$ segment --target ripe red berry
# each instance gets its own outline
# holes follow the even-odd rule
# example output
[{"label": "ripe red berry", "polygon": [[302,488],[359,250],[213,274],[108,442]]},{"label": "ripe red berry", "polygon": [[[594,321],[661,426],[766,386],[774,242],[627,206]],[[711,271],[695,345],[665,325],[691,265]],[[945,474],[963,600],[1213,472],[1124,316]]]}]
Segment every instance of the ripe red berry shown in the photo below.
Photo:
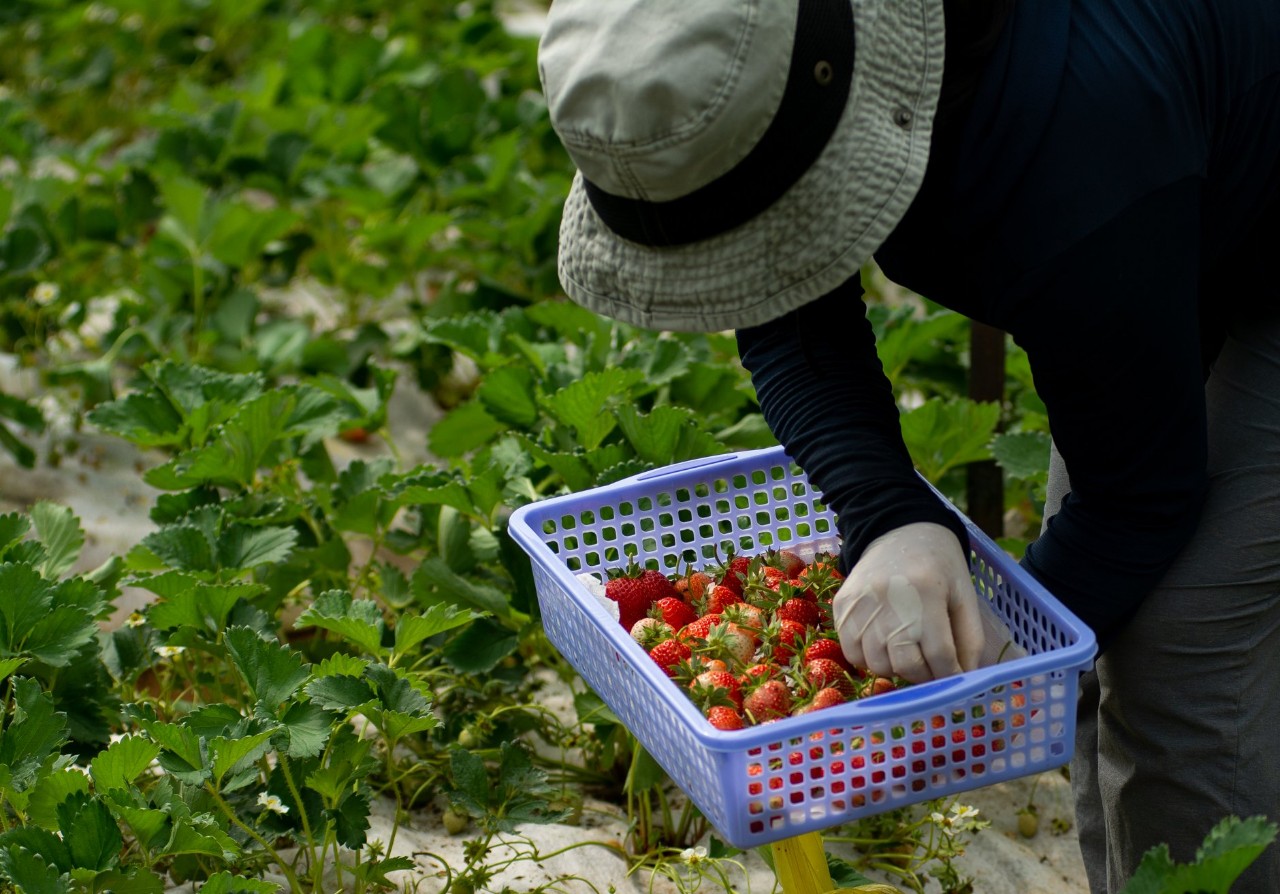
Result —
[{"label": "ripe red berry", "polygon": [[842,665],[830,659],[818,658],[806,662],[803,666],[803,677],[815,689],[834,688],[848,698],[854,696],[857,689],[855,682]]},{"label": "ripe red berry", "polygon": [[775,616],[782,619],[795,621],[807,627],[814,627],[818,625],[820,620],[820,613],[816,603],[807,599],[799,597],[792,597],[784,601],[775,612]]},{"label": "ripe red berry", "polygon": [[697,614],[690,605],[678,597],[668,596],[656,601],[650,611],[651,617],[657,617],[674,629],[678,630],[697,620]]},{"label": "ripe red berry", "polygon": [[792,696],[785,683],[776,679],[768,679],[753,688],[744,698],[744,711],[758,723],[784,718],[790,714],[792,703]]},{"label": "ripe red berry", "polygon": [[712,706],[707,711],[707,717],[712,726],[721,730],[734,730],[744,728],[744,721],[742,716],[736,709],[726,706]]},{"label": "ripe red berry", "polygon": [[845,703],[849,699],[841,691],[835,688],[822,688],[817,691],[809,702],[799,709],[795,713],[808,713]]},{"label": "ripe red berry", "polygon": [[670,676],[674,676],[676,667],[682,662],[688,660],[692,654],[688,645],[675,638],[671,638],[660,643],[649,651],[650,657]]},{"label": "ripe red berry", "polygon": [[629,632],[637,620],[646,617],[651,606],[660,599],[669,596],[678,596],[673,586],[661,572],[652,569],[642,570],[633,563],[624,571],[615,573],[605,584],[605,595],[619,605],[621,625]]}]

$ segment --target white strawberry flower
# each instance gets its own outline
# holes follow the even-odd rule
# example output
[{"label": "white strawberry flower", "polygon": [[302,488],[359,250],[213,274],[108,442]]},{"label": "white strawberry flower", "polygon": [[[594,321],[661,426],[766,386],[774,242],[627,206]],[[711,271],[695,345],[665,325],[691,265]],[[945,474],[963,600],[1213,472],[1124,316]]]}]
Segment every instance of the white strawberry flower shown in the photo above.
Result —
[{"label": "white strawberry flower", "polygon": [[269,811],[282,815],[287,814],[290,808],[277,796],[264,792],[259,794],[257,801],[258,805]]},{"label": "white strawberry flower", "polygon": [[39,305],[46,306],[56,301],[60,294],[60,288],[57,283],[47,282],[41,282],[34,287],[32,291],[32,298]]},{"label": "white strawberry flower", "polygon": [[186,647],[182,646],[167,645],[155,646],[155,651],[161,658],[168,659],[176,657],[184,652]]}]

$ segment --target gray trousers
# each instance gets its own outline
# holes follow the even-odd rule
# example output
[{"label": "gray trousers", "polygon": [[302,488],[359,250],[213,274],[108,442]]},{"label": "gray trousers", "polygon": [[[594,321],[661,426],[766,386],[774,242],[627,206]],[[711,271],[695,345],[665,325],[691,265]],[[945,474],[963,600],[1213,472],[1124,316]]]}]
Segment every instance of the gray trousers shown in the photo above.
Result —
[{"label": "gray trousers", "polygon": [[[1191,861],[1206,833],[1223,817],[1263,815],[1280,822],[1280,310],[1236,320],[1207,384],[1210,492],[1196,535],[1132,621],[1082,681],[1075,752],[1071,768],[1080,843],[1093,894],[1113,894],[1126,885],[1147,849],[1167,842],[1175,862]],[[1233,894],[1280,893],[1280,844],[1272,844],[1232,889]],[[1069,487],[1066,470],[1055,449],[1050,474],[1048,519]]]}]

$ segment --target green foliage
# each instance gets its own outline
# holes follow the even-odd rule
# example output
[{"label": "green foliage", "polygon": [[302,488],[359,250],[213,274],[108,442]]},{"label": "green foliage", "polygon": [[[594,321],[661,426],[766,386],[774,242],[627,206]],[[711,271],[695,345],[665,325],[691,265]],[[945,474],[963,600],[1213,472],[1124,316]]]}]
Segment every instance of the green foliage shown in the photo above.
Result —
[{"label": "green foliage", "polygon": [[1277,825],[1260,816],[1244,819],[1229,817],[1222,820],[1206,837],[1193,862],[1188,864],[1177,864],[1171,860],[1167,845],[1159,845],[1146,854],[1133,877],[1122,890],[1122,894],[1226,894],[1237,879],[1276,838]]}]

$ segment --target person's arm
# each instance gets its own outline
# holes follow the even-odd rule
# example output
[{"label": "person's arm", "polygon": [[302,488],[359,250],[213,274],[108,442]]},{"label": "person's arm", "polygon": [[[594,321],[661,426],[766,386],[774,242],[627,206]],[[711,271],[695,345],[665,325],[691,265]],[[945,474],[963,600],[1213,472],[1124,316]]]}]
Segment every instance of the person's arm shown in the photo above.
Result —
[{"label": "person's arm", "polygon": [[916,522],[934,522],[953,530],[964,554],[968,555],[968,539],[961,520],[926,487],[916,473],[902,438],[898,408],[876,352],[873,331],[867,318],[860,285],[856,278],[827,295],[769,323],[737,332],[741,360],[752,378],[763,415],[772,432],[806,474],[836,516],[842,540],[842,570],[849,571],[872,541],[892,530]]}]

